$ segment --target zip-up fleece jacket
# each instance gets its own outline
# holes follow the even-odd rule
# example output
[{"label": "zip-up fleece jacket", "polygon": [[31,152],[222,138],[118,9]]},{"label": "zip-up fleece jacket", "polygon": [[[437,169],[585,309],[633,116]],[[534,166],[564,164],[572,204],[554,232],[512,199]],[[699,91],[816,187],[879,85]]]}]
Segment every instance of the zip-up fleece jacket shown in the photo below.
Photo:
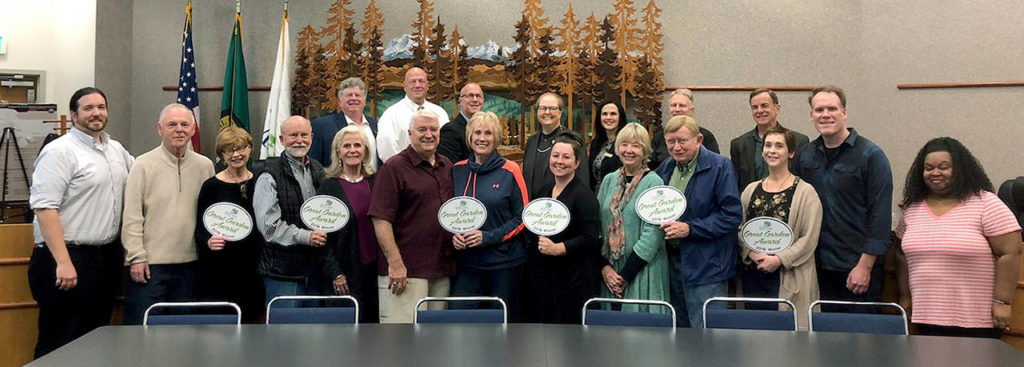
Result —
[{"label": "zip-up fleece jacket", "polygon": [[487,209],[487,219],[480,229],[483,234],[483,240],[480,246],[457,251],[459,266],[481,270],[505,269],[525,263],[527,257],[524,238],[521,233],[524,227],[521,216],[522,210],[529,200],[524,179],[519,167],[516,163],[506,160],[496,150],[481,164],[467,160],[457,162],[452,169],[455,196],[471,196],[481,201]]}]

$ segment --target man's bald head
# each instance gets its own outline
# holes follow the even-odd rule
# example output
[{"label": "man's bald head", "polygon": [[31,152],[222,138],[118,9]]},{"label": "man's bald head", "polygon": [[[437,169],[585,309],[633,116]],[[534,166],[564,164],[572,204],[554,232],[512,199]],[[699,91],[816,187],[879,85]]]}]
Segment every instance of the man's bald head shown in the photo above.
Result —
[{"label": "man's bald head", "polygon": [[403,84],[403,88],[407,97],[417,104],[422,104],[425,100],[426,95],[429,87],[426,72],[422,69],[418,67],[411,67],[405,74]]},{"label": "man's bald head", "polygon": [[311,124],[309,120],[301,116],[291,116],[284,121],[281,126],[281,134],[279,137],[280,142],[285,148],[288,155],[298,159],[305,157],[311,144],[312,136]]}]

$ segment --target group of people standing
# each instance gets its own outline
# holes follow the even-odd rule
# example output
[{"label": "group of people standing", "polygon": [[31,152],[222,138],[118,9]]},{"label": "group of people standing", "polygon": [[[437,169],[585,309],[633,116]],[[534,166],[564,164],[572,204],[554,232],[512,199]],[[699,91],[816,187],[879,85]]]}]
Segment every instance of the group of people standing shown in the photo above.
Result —
[{"label": "group of people standing", "polygon": [[[404,76],[405,96],[375,120],[364,115],[366,87],[358,78],[346,79],[338,89],[339,113],[310,120],[295,115],[283,122],[279,138],[285,152],[249,167],[254,141],[243,129],[230,127],[217,134],[216,154],[226,168],[216,173],[212,161],[187,147],[196,127],[191,111],[178,103],[165,106],[156,125],[162,144],[135,159],[105,132],[107,100],[98,88],[82,88],[69,101],[74,129],[44,148],[36,162],[30,202],[35,214],[35,248],[29,268],[30,287],[40,307],[38,357],[109,321],[120,272],[127,265],[125,324],[140,323],[145,308],[160,301],[223,300],[239,303],[245,321],[257,322],[269,300],[282,295],[352,295],[360,301],[362,322],[411,323],[416,301],[426,296],[493,296],[503,298],[513,321],[579,324],[583,302],[594,296],[670,301],[683,327],[700,327],[704,300],[730,294],[730,281],[739,277],[744,296],[787,298],[798,307],[799,327],[806,330],[806,308],[815,300],[880,301],[883,257],[891,243],[892,172],[882,149],[847,126],[845,91],[830,85],[812,91],[810,119],[820,136],[813,140],[778,124],[779,102],[773,90],[755,90],[748,99],[756,128],[730,142],[731,159],[720,155],[714,136],[694,119],[693,92],[678,89],[667,98],[672,116],[651,139],[646,128],[626,121],[626,109],[613,101],[599,105],[590,146],[561,125],[563,100],[548,92],[535,102],[540,131],[527,140],[522,168],[497,151],[506,132],[496,114],[485,111],[482,87],[470,82],[460,91],[458,115],[450,122],[442,108],[425,100],[428,85],[425,71],[412,67]],[[899,226],[902,300],[923,332],[991,336],[1007,325],[1021,249],[1020,227],[1009,208],[996,198],[980,164],[953,138],[938,138],[925,145],[908,174]],[[786,222],[794,232],[794,244],[781,252],[767,255],[741,246],[736,232],[747,219],[766,216]],[[669,185],[684,193],[688,208],[678,219],[657,225],[642,221],[635,208],[638,196],[648,188]],[[454,196],[472,196],[484,204],[488,216],[480,229],[452,235],[435,220],[441,205]],[[521,214],[529,200],[553,197],[568,208],[571,219],[566,229],[550,237],[526,232]],[[246,238],[234,241],[210,233],[202,223],[204,210],[222,201],[239,205],[251,216],[255,228]],[[301,204],[315,195],[331,195],[347,205],[352,217],[342,229],[329,233],[309,228],[300,218]],[[656,307],[625,305],[627,311],[666,312]],[[490,307],[472,303],[450,307]]]}]

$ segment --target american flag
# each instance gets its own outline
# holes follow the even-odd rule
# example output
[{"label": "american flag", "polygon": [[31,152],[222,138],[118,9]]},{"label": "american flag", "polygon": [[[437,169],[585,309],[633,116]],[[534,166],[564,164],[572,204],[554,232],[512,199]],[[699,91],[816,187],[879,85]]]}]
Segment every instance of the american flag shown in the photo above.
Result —
[{"label": "american flag", "polygon": [[182,52],[182,60],[180,66],[180,70],[177,97],[176,102],[184,105],[193,111],[196,123],[194,135],[192,137],[192,147],[197,153],[200,149],[199,118],[199,98],[196,80],[195,57],[192,38],[192,22],[191,15],[192,5],[190,0],[186,7],[186,19],[183,33]]}]

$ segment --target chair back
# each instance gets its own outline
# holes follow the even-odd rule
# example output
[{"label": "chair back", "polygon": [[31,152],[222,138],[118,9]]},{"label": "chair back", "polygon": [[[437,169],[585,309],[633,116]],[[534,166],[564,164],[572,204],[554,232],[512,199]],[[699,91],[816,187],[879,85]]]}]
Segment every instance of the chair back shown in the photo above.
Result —
[{"label": "chair back", "polygon": [[[143,326],[156,325],[239,325],[241,313],[239,306],[230,302],[160,302],[152,305],[144,312]],[[231,310],[228,314],[219,313],[215,314],[208,313],[210,308],[225,310]],[[157,314],[153,311],[159,309],[174,310],[173,314]],[[186,313],[182,311],[202,311],[202,313]]]},{"label": "chair back", "polygon": [[[908,328],[906,312],[902,307],[895,303],[869,302],[856,302],[820,300],[812,303],[808,310],[809,328],[810,332],[843,332],[900,335],[908,335]],[[815,308],[822,305],[874,306],[893,308],[899,311],[899,315],[839,312],[814,312]]]},{"label": "chair back", "polygon": [[[777,298],[714,297],[712,297],[703,304],[703,323],[705,328],[734,329],[761,330],[780,330],[795,331],[797,326],[795,306],[788,300]],[[718,309],[708,307],[714,303],[741,303],[748,304],[752,303],[765,304],[783,304],[789,307],[789,311],[777,310]]]},{"label": "chair back", "polygon": [[[495,297],[426,297],[417,302],[414,309],[414,324],[427,323],[484,323],[507,324],[507,307],[505,303],[501,298]],[[458,309],[436,310],[420,310],[420,305],[430,302],[463,302],[465,301],[489,302],[501,305],[499,309]]]},{"label": "chair back", "polygon": [[[585,302],[582,311],[582,325],[624,326],[655,327],[676,327],[676,312],[673,306],[667,302],[661,301],[630,299],[593,298]],[[592,303],[641,305],[660,306],[667,309],[670,313],[659,313],[601,310],[588,308]]]},{"label": "chair back", "polygon": [[[358,302],[354,297],[346,295],[344,296],[281,296],[275,297],[267,304],[267,324],[358,324],[359,306]],[[322,305],[305,307],[301,306],[295,307],[284,306],[282,301],[318,301]],[[322,304],[341,299],[346,303],[351,303],[352,307],[344,307]]]}]

